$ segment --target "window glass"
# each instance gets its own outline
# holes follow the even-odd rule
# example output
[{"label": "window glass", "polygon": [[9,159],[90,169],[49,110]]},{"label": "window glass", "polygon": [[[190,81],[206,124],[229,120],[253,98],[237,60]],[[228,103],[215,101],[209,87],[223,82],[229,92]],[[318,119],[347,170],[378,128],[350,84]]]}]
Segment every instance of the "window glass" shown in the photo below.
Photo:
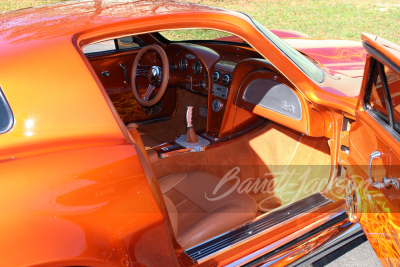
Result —
[{"label": "window glass", "polygon": [[372,88],[370,96],[369,103],[371,107],[371,110],[387,123],[389,123],[388,116],[388,110],[385,99],[385,92],[381,77],[380,76],[377,68],[376,67],[373,75],[373,79]]},{"label": "window glass", "polygon": [[83,48],[83,52],[86,54],[87,53],[92,53],[108,51],[116,50],[116,48],[114,40],[109,40],[105,41],[88,45]]},{"label": "window glass", "polygon": [[85,54],[101,52],[105,52],[112,51],[130,49],[140,48],[140,46],[137,41],[135,40],[141,41],[136,36],[136,40],[132,37],[124,37],[117,39],[118,48],[117,45],[116,47],[115,40],[109,40],[92,44],[83,47],[83,51]]},{"label": "window glass", "polygon": [[0,88],[0,134],[3,133],[4,133],[10,130],[13,124],[13,116],[10,108],[2,92],[1,87]]},{"label": "window glass", "polygon": [[265,36],[267,38],[273,43],[291,60],[304,72],[313,80],[320,83],[324,81],[325,77],[324,71],[305,57],[302,54],[282,40],[262,25],[256,21],[252,19],[252,20],[255,25]]},{"label": "window glass", "polygon": [[395,130],[399,132],[400,132],[400,75],[391,69],[386,66],[385,67],[385,71],[388,85],[391,98],[393,107],[394,122]]},{"label": "window glass", "polygon": [[221,38],[229,36],[231,36],[231,34],[225,32],[213,30],[205,29],[190,29],[188,30],[175,30],[159,32],[162,36],[168,40],[175,42],[178,41],[203,40],[212,40]]},{"label": "window glass", "polygon": [[128,38],[129,37],[124,37],[126,38],[122,38],[118,39],[118,46],[120,50],[127,49],[131,49],[140,48],[140,45],[138,43],[134,42],[132,37]]}]

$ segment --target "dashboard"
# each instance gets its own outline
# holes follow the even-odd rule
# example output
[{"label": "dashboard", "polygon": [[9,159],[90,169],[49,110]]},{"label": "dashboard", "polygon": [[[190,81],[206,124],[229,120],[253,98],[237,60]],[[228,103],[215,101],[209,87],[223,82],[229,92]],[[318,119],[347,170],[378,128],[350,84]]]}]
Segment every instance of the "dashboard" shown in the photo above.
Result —
[{"label": "dashboard", "polygon": [[[323,135],[323,119],[320,111],[302,96],[288,80],[266,60],[260,57],[258,53],[250,48],[240,46],[230,45],[179,43],[172,43],[167,46],[166,50],[170,64],[170,86],[176,86],[204,96],[208,98],[207,119],[207,125],[206,134],[215,139],[230,137],[266,118],[307,134],[316,136]],[[319,119],[320,124],[310,123]]]}]

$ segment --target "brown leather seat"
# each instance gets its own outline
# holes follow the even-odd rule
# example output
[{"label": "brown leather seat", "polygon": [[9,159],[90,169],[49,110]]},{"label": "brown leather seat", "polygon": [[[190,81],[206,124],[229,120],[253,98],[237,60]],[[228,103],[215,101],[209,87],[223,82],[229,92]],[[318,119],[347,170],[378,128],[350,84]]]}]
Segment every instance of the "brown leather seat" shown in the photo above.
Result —
[{"label": "brown leather seat", "polygon": [[[178,173],[169,175],[160,179],[159,183],[164,196],[165,201],[173,228],[178,241],[185,250],[218,235],[228,231],[245,223],[255,218],[257,210],[256,202],[246,193],[238,193],[237,190],[231,190],[233,185],[230,183],[225,183],[213,194],[217,187],[221,179],[210,173],[201,171],[193,171],[195,172]],[[213,199],[229,191],[233,191],[220,199]]]},{"label": "brown leather seat", "polygon": [[[146,133],[140,132],[140,136],[145,147],[154,147],[160,145],[162,142],[158,140],[154,137]],[[130,123],[126,126],[129,132],[129,129],[135,129],[139,130],[138,127],[139,126],[135,123]]]},{"label": "brown leather seat", "polygon": [[160,145],[162,142],[157,139],[154,137],[146,133],[140,132],[140,136],[145,147],[154,147]]}]

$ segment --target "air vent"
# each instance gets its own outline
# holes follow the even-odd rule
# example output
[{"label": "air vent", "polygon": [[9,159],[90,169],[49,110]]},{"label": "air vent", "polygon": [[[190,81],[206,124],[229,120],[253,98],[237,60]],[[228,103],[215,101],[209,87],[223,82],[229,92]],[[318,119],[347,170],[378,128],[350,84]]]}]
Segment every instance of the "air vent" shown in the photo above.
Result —
[{"label": "air vent", "polygon": [[213,81],[215,82],[219,82],[221,78],[221,73],[219,71],[215,71],[212,76]]},{"label": "air vent", "polygon": [[230,74],[225,74],[222,78],[222,83],[227,86],[228,85],[231,83],[232,78]]}]

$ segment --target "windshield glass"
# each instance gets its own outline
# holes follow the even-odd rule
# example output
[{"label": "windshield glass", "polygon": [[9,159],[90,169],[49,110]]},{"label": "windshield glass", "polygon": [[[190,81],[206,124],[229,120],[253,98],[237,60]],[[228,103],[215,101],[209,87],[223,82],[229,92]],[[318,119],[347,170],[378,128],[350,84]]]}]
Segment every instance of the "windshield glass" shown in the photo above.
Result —
[{"label": "windshield glass", "polygon": [[253,19],[251,19],[255,25],[266,37],[289,58],[304,72],[312,79],[317,82],[323,82],[325,76],[323,70],[314,64],[305,57],[299,52],[290,46],[264,27],[259,23]]}]

